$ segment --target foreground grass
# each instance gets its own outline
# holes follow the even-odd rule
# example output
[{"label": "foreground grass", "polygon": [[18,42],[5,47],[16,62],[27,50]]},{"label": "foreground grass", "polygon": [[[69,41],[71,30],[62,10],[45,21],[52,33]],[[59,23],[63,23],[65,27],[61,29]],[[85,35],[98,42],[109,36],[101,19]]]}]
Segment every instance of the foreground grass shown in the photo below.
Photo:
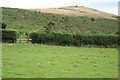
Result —
[{"label": "foreground grass", "polygon": [[51,46],[35,44],[34,45],[30,44],[3,44],[3,49],[2,47],[3,55],[3,78],[117,78],[118,74],[117,75],[118,71],[118,50],[114,49],[104,48],[92,48],[78,47],[80,48],[74,47],[67,47],[55,46]]}]

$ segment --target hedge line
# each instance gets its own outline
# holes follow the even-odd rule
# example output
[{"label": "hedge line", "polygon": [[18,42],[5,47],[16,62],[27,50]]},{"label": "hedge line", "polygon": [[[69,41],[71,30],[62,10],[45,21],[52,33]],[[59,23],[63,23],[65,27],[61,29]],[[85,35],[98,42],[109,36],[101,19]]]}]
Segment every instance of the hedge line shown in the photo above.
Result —
[{"label": "hedge line", "polygon": [[2,42],[14,42],[14,39],[15,41],[18,37],[18,32],[15,30],[10,30],[2,29]]},{"label": "hedge line", "polygon": [[34,32],[30,34],[30,38],[31,38],[33,43],[40,43],[47,44],[49,43],[59,45],[73,45],[77,46],[86,45],[94,45],[108,47],[117,47],[118,43],[118,37],[117,35],[113,35],[97,34],[92,34],[86,35],[88,34],[83,34],[77,33],[77,34],[61,33],[46,33],[48,34],[44,33]]}]

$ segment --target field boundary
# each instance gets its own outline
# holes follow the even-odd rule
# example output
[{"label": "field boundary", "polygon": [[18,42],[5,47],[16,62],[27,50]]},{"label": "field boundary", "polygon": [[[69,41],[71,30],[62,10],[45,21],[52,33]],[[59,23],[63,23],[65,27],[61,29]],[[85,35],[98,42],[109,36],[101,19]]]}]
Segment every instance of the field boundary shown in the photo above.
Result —
[{"label": "field boundary", "polygon": [[31,39],[27,36],[20,36],[19,39],[15,40],[14,43],[28,43],[32,41],[32,39]]}]

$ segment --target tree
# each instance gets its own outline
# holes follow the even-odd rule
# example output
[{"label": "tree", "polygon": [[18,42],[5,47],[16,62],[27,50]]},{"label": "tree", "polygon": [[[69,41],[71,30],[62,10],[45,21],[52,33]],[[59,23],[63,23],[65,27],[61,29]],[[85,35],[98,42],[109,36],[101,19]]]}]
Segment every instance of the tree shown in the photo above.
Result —
[{"label": "tree", "polygon": [[6,29],[6,25],[7,26],[5,23],[2,23],[2,29]]},{"label": "tree", "polygon": [[91,18],[91,21],[95,21],[95,19],[93,18]]},{"label": "tree", "polygon": [[74,7],[79,7],[77,5]]}]

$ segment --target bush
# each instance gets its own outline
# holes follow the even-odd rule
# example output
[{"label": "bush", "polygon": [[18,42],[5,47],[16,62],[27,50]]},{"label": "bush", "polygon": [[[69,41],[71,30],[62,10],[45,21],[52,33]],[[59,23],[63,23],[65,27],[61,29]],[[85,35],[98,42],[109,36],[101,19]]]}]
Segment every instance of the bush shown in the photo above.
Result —
[{"label": "bush", "polygon": [[91,21],[95,21],[95,19],[93,18],[91,18]]},{"label": "bush", "polygon": [[14,39],[15,41],[18,37],[18,31],[14,30],[3,30],[2,28],[2,42],[14,42]]},{"label": "bush", "polygon": [[34,33],[31,33],[29,37],[32,39],[32,43],[39,43],[39,39],[38,35],[40,35],[36,32],[32,32]]},{"label": "bush", "polygon": [[50,43],[60,45],[70,45],[72,41],[72,35],[68,34],[56,33],[51,33],[53,32],[48,33],[42,32],[43,33],[35,32],[30,34],[30,38],[31,38],[33,43],[41,43],[46,44]]},{"label": "bush", "polygon": [[2,29],[6,29],[6,25],[7,26],[5,23],[2,23]]},{"label": "bush", "polygon": [[63,46],[68,45],[72,45],[73,43],[73,38],[72,34],[64,33],[55,33],[55,37],[56,41],[55,39],[56,43],[58,43],[60,45],[65,45]]},{"label": "bush", "polygon": [[77,46],[81,46],[82,36],[83,35],[79,33],[77,34],[73,34],[73,45]]},{"label": "bush", "polygon": [[55,37],[53,33],[46,33],[48,34],[44,33],[40,33],[39,36],[39,43],[45,43],[43,44],[53,43],[54,44]]},{"label": "bush", "polygon": [[94,35],[94,42],[95,40],[94,45],[98,45],[108,47],[114,45],[118,45],[118,36],[116,35]]},{"label": "bush", "polygon": [[41,43],[45,44],[50,43],[54,43],[54,38],[55,38],[53,33],[49,33],[41,32],[34,32],[30,34],[30,38],[32,39],[32,43]]},{"label": "bush", "polygon": [[88,35],[84,34],[83,36],[82,34],[82,39],[81,44],[90,45],[94,45],[95,41],[94,43],[94,36],[92,35]]},{"label": "bush", "polygon": [[32,39],[33,43],[40,43],[47,44],[49,43],[59,45],[65,45],[63,46],[68,45],[80,46],[83,45],[91,45],[89,46],[93,45],[107,47],[111,47],[116,46],[114,47],[118,46],[118,35],[113,35],[97,34],[88,34],[90,35],[78,33],[74,34],[64,33],[48,33],[42,32],[44,33],[34,32],[36,33],[31,33],[30,36]]},{"label": "bush", "polygon": [[100,46],[109,47],[115,45],[117,46],[118,44],[118,36],[116,35],[112,35],[98,34],[92,34],[86,35],[88,34],[82,34],[81,39],[81,44],[88,45],[95,45]]}]

